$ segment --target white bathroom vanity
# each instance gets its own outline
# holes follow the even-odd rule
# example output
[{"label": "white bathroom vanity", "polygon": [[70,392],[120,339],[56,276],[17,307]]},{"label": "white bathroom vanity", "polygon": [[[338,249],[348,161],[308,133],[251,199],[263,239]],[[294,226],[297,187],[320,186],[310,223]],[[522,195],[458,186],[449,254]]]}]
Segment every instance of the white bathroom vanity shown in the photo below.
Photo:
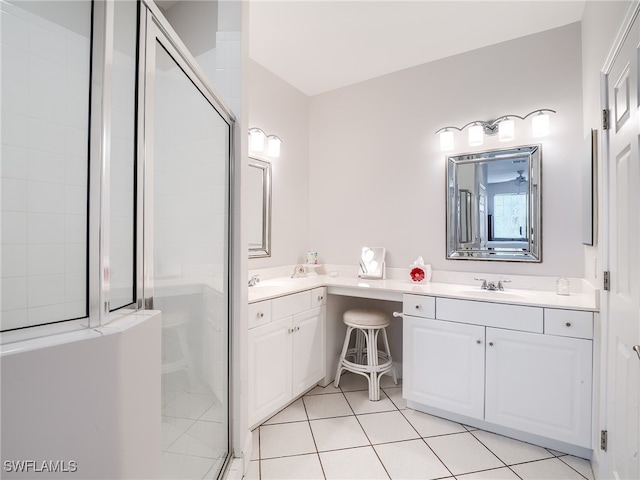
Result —
[{"label": "white bathroom vanity", "polygon": [[595,439],[592,431],[594,340],[598,342],[596,325],[598,308],[595,292],[587,287],[568,296],[560,296],[547,287],[553,283],[523,277],[514,281],[514,285],[534,288],[515,288],[504,291],[484,291],[471,278],[458,274],[445,280],[465,283],[414,283],[405,279],[363,280],[350,274],[336,276],[322,275],[293,279],[286,277],[264,280],[249,289],[249,424],[255,427],[317,384],[325,386],[332,382],[344,331],[341,314],[349,300],[368,299],[387,302],[397,313],[392,326],[402,323],[402,352],[391,352],[402,359],[398,373],[402,377],[403,395],[410,408],[589,459]]}]

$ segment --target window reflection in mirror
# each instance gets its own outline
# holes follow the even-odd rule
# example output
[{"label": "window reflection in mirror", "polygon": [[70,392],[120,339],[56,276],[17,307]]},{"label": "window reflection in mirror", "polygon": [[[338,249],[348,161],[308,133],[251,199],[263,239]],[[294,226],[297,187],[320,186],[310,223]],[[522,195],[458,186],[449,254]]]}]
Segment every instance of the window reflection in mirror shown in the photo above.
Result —
[{"label": "window reflection in mirror", "polygon": [[541,262],[541,225],[540,202],[541,157],[540,146],[534,145],[471,154],[447,156],[447,183],[448,187],[447,210],[447,259],[503,260]]}]

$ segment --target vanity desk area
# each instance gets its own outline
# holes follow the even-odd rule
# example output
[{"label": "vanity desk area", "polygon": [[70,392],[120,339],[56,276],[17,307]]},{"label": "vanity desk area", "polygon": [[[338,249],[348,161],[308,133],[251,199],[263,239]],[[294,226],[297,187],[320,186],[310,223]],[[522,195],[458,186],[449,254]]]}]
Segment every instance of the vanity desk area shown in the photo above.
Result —
[{"label": "vanity desk area", "polygon": [[[536,276],[484,274],[487,279],[477,279],[477,274],[445,271],[432,272],[420,256],[409,268],[385,268],[385,247],[363,247],[357,267],[333,265],[318,269],[316,252],[308,259],[312,272],[303,265],[252,271],[249,290],[249,425],[255,427],[318,384],[325,387],[333,381],[346,332],[343,315],[350,308],[372,308],[394,317],[386,330],[397,375],[402,378],[402,395],[409,408],[577,456],[590,459],[597,440],[592,428],[596,402],[593,367],[598,365],[599,340],[598,293],[585,280]],[[535,264],[542,263],[542,146],[535,144],[446,157],[446,260]],[[268,216],[263,208],[255,243],[260,247],[249,256],[268,256]],[[260,191],[267,196],[268,181]]]},{"label": "vanity desk area", "polygon": [[392,279],[376,280],[358,278],[352,268],[337,268],[335,274],[293,278],[283,276],[259,281],[249,288],[249,404],[250,426],[255,427],[316,385],[326,386],[332,382],[345,332],[341,314],[353,302],[376,302],[394,316],[391,327],[398,333],[391,341],[394,359],[401,358],[397,374],[402,377],[403,395],[409,408],[589,459],[595,437],[592,433],[594,343],[597,339],[597,294],[587,285],[575,285],[570,296],[557,295],[553,287],[555,279],[542,277],[510,276],[511,284],[503,291],[482,290],[471,274],[436,272],[431,283],[413,283],[406,272],[391,272]]}]

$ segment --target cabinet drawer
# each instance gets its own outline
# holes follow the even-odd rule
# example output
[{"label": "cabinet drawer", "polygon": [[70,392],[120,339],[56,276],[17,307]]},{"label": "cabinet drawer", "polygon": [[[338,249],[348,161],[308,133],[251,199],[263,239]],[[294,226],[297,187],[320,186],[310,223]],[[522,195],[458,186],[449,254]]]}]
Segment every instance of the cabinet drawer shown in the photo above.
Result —
[{"label": "cabinet drawer", "polygon": [[557,309],[544,309],[544,334],[589,339],[593,339],[593,313],[584,311],[563,310]]},{"label": "cabinet drawer", "polygon": [[269,323],[271,320],[271,300],[264,301],[253,303],[248,305],[248,328],[250,329],[262,325]]},{"label": "cabinet drawer", "polygon": [[544,322],[543,317],[543,308],[475,301],[437,298],[437,319],[493,327],[539,333],[543,333]]},{"label": "cabinet drawer", "polygon": [[426,318],[435,318],[435,298],[421,295],[405,294],[403,296],[403,314],[408,315]]},{"label": "cabinet drawer", "polygon": [[272,299],[272,318],[275,320],[302,312],[311,308],[311,290]]},{"label": "cabinet drawer", "polygon": [[325,287],[319,287],[311,290],[311,307],[314,308],[326,304],[326,291]]}]

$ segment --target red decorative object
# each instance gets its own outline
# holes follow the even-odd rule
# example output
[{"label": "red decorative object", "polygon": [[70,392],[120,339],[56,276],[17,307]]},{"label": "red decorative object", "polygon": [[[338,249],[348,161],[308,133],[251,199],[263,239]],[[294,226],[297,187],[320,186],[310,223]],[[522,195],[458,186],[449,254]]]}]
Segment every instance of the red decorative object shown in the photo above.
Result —
[{"label": "red decorative object", "polygon": [[425,273],[423,269],[419,267],[414,267],[410,272],[411,279],[415,282],[419,282],[425,279]]}]

